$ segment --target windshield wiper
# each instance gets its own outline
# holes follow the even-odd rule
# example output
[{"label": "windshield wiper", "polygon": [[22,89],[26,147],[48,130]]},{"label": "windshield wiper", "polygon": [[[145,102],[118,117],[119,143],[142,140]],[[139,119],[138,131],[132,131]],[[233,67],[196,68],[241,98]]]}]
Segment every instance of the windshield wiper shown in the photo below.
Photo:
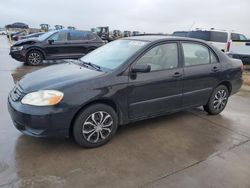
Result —
[{"label": "windshield wiper", "polygon": [[85,62],[81,60],[79,61],[81,61],[83,65],[92,67],[93,68],[98,71],[102,71],[100,66],[97,65],[90,62]]}]

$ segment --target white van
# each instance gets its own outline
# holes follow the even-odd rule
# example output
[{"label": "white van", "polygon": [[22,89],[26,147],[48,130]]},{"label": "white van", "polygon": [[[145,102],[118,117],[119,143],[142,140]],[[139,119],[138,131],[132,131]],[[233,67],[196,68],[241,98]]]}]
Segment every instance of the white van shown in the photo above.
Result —
[{"label": "white van", "polygon": [[228,51],[230,47],[230,43],[232,40],[236,40],[237,37],[237,40],[245,40],[247,39],[244,35],[228,31],[211,29],[209,30],[202,30],[198,29],[196,30],[195,30],[188,32],[187,37],[201,39],[209,42],[224,52],[226,52]]}]

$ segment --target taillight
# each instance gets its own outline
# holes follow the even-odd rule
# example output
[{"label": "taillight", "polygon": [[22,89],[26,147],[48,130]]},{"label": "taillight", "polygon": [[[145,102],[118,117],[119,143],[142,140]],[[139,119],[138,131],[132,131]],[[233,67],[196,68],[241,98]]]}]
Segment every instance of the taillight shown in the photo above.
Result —
[{"label": "taillight", "polygon": [[241,67],[239,68],[241,68],[241,72],[243,72],[244,68],[243,63],[241,63]]},{"label": "taillight", "polygon": [[229,52],[231,44],[231,42],[227,42],[227,45],[226,52]]}]

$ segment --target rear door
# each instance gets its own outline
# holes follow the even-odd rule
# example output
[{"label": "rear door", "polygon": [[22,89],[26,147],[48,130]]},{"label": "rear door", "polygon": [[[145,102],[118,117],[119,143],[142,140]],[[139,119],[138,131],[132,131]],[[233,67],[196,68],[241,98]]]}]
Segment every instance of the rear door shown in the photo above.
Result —
[{"label": "rear door", "polygon": [[220,75],[220,71],[221,67],[217,57],[215,53],[210,48],[205,45],[201,43],[191,42],[182,42],[184,65],[183,89],[183,107],[197,106],[206,104],[212,92],[214,87],[218,84]]},{"label": "rear door", "polygon": [[170,43],[160,44],[155,46],[146,52],[140,59],[135,62],[135,64],[147,64],[151,66],[151,71],[147,73],[136,73],[136,77],[130,77],[129,82],[129,91],[128,95],[129,111],[129,115],[131,119],[135,119],[140,118],[144,116],[153,115],[175,110],[181,108],[182,88],[182,78],[183,70],[180,66],[179,61],[179,48],[177,42],[172,42]]},{"label": "rear door", "polygon": [[78,57],[78,58],[83,56],[88,53],[88,52],[90,45],[90,41],[89,39],[88,32],[82,31],[77,31],[73,30],[69,32],[69,41],[68,45],[70,46],[70,49],[69,53],[74,57]]}]

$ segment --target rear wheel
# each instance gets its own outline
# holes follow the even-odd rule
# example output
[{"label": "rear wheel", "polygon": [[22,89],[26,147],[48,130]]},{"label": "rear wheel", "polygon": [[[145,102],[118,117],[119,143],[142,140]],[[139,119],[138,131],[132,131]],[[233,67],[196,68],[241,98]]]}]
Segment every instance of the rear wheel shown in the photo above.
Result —
[{"label": "rear wheel", "polygon": [[36,66],[41,64],[44,59],[43,55],[40,51],[34,50],[33,50],[29,52],[26,59],[26,63],[29,65],[31,65]]},{"label": "rear wheel", "polygon": [[117,129],[118,125],[118,120],[117,115],[113,108],[107,105],[103,104],[95,104],[81,111],[76,118],[75,122],[73,126],[73,135],[76,142],[80,145],[84,147],[91,148],[100,146],[108,142],[114,135]]},{"label": "rear wheel", "polygon": [[228,88],[222,84],[215,89],[210,97],[210,98],[207,104],[203,106],[205,111],[212,115],[216,115],[222,112],[226,106],[228,100],[229,94]]}]

